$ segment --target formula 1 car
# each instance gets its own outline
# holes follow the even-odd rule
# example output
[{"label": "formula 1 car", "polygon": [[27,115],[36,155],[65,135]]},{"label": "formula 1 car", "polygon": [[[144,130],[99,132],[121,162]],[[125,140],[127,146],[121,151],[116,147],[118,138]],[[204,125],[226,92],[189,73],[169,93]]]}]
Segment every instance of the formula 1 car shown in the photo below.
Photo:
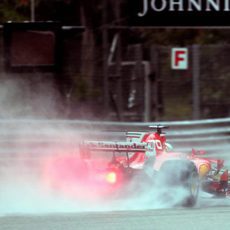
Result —
[{"label": "formula 1 car", "polygon": [[[141,187],[140,184],[145,183],[155,187],[159,189],[163,186],[167,186],[167,193],[174,192],[174,188],[180,187],[186,191],[186,195],[183,199],[180,204],[184,206],[193,207],[196,203],[200,189],[216,196],[224,197],[230,195],[229,176],[228,171],[224,166],[224,160],[205,157],[205,152],[192,149],[190,153],[182,153],[174,151],[172,145],[167,143],[165,134],[161,131],[169,127],[159,125],[157,126],[150,126],[156,131],[144,132],[126,132],[126,142],[94,141],[84,141],[80,146],[80,156],[85,165],[87,174],[84,178],[94,184],[100,184],[100,189],[102,188],[106,191],[103,195],[107,194],[111,197],[111,194],[127,194],[126,189],[130,183],[137,182],[134,191],[139,191]],[[105,167],[101,168],[95,165],[92,153],[103,154],[108,160]]]}]

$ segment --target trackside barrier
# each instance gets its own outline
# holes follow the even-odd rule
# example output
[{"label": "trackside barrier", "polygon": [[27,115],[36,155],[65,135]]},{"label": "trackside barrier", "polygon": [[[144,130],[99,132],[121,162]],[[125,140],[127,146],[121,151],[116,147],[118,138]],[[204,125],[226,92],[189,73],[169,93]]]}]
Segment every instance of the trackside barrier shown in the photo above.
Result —
[{"label": "trackside barrier", "polygon": [[0,120],[0,154],[3,156],[24,153],[39,155],[41,153],[45,155],[51,152],[55,152],[65,150],[74,151],[77,147],[78,141],[87,140],[124,140],[126,131],[152,131],[149,127],[151,125],[166,125],[171,127],[165,131],[167,134],[169,142],[179,151],[191,151],[192,148],[206,150],[211,153],[230,150],[230,118],[223,118],[221,119],[215,119],[188,121],[160,122],[150,122],[146,123],[140,122],[125,122],[95,121],[73,120]]}]

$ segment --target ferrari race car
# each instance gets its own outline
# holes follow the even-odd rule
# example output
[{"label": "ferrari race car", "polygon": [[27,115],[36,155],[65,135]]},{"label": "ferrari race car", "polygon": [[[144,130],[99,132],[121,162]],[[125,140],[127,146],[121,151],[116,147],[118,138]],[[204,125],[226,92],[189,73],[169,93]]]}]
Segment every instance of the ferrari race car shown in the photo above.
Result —
[{"label": "ferrari race car", "polygon": [[[98,184],[96,189],[103,188],[103,195],[111,196],[111,194],[127,194],[127,190],[132,183],[132,192],[140,192],[143,184],[157,187],[158,190],[162,187],[166,187],[166,193],[170,193],[175,188],[182,188],[187,194],[180,203],[184,206],[195,206],[200,189],[215,196],[225,197],[230,195],[229,177],[228,170],[225,168],[223,160],[206,157],[204,151],[199,151],[192,149],[190,153],[183,153],[174,151],[172,145],[167,143],[165,134],[162,130],[169,127],[160,126],[152,126],[150,132],[126,132],[126,142],[94,141],[84,141],[80,146],[80,155],[88,176],[84,176],[85,180],[91,181],[94,185]],[[103,155],[107,162],[105,167],[100,167],[99,164],[95,164],[95,160],[93,154]]]}]

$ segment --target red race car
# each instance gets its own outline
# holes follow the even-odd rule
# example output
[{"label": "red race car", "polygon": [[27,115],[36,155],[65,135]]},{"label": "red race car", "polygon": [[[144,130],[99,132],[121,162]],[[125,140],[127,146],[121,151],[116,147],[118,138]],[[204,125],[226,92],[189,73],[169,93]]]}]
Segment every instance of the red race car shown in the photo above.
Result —
[{"label": "red race car", "polygon": [[[183,199],[181,204],[184,206],[194,206],[197,201],[199,190],[202,190],[216,196],[224,197],[230,195],[229,176],[228,171],[224,165],[224,160],[205,157],[205,152],[192,149],[190,153],[183,153],[174,151],[171,145],[167,143],[165,134],[161,131],[167,127],[161,125],[149,127],[156,131],[144,132],[126,132],[126,142],[94,141],[86,141],[80,145],[80,150],[81,158],[84,162],[87,174],[86,180],[93,182],[93,184],[100,184],[100,189],[103,188],[105,192],[103,194],[126,194],[126,190],[130,183],[137,185],[133,191],[140,192],[141,184],[145,183],[158,188],[167,187],[167,194],[171,191],[175,192],[174,188],[182,188],[186,191],[186,195]],[[92,154],[98,153],[97,156],[102,155],[107,158],[112,155],[112,159],[108,160],[105,167],[100,167]]]},{"label": "red race car", "polygon": [[230,195],[229,176],[228,171],[224,165],[224,161],[220,159],[216,159],[205,156],[205,152],[192,149],[190,153],[183,153],[175,151],[171,145],[166,141],[166,137],[163,130],[169,127],[159,126],[151,126],[149,132],[126,132],[126,141],[85,141],[79,145],[79,159],[75,154],[71,156],[61,156],[60,158],[46,162],[44,174],[45,181],[57,191],[61,190],[68,194],[73,195],[81,199],[107,198],[128,196],[129,197],[133,194],[138,196],[146,191],[152,191],[152,187],[163,197],[169,200],[174,197],[183,190],[183,198],[177,203],[184,206],[194,206],[197,202],[199,191],[201,190],[218,197],[225,197]]}]

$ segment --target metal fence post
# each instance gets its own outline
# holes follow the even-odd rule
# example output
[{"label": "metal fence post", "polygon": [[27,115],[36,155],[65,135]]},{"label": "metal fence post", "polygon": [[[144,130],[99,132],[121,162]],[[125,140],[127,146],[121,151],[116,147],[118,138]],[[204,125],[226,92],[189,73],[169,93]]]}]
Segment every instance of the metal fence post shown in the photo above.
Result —
[{"label": "metal fence post", "polygon": [[117,47],[116,64],[116,74],[118,79],[117,88],[117,96],[118,114],[119,120],[122,121],[123,119],[123,86],[123,81],[121,71],[122,73],[122,68],[121,63],[122,65],[121,54],[121,36],[119,31],[118,33],[118,42]]},{"label": "metal fence post", "polygon": [[145,122],[149,122],[151,119],[151,84],[149,76],[150,76],[150,67],[149,62],[144,62],[144,88],[145,92],[144,99],[145,104],[144,111],[144,120]]},{"label": "metal fence post", "polygon": [[150,57],[151,67],[152,91],[152,103],[153,109],[152,115],[154,120],[158,120],[160,115],[159,112],[159,100],[158,95],[159,97],[159,90],[158,86],[159,86],[158,82],[159,78],[159,57],[157,48],[154,44],[152,47],[151,45]]},{"label": "metal fence post", "polygon": [[[117,48],[116,61],[115,59],[116,65],[116,73],[118,81],[117,86],[117,98],[118,116],[119,120],[122,121],[123,119],[123,90],[122,67],[122,52],[121,47],[122,49],[121,38],[121,32],[122,31],[118,30],[117,35]],[[120,16],[121,18],[120,12],[120,0],[116,0],[115,3],[115,11],[116,25],[119,26],[120,22]]]},{"label": "metal fence post", "polygon": [[[142,72],[143,58],[142,45],[140,44],[138,44],[134,46],[135,48],[135,62],[136,60],[135,66],[135,70],[138,81],[140,81],[144,82],[144,78],[142,76]],[[145,114],[145,110],[144,112],[145,107],[144,102],[141,96],[142,95],[139,95],[138,104],[140,105],[138,113],[139,113],[143,121]],[[138,87],[139,94],[142,93],[144,93],[140,87],[141,87],[141,84],[139,84]],[[145,98],[144,99],[145,101]]]},{"label": "metal fence post", "polygon": [[35,20],[35,0],[30,0],[30,18],[31,22],[35,22],[36,18]]},{"label": "metal fence post", "polygon": [[107,114],[109,106],[109,91],[108,74],[108,36],[107,19],[107,0],[104,0],[103,5],[104,3],[103,18],[103,26],[102,30],[103,48],[103,90],[104,108],[104,112]]},{"label": "metal fence post", "polygon": [[192,48],[192,60],[193,66],[192,64],[193,78],[193,99],[193,119],[200,119],[200,46],[198,45],[193,45]]}]

